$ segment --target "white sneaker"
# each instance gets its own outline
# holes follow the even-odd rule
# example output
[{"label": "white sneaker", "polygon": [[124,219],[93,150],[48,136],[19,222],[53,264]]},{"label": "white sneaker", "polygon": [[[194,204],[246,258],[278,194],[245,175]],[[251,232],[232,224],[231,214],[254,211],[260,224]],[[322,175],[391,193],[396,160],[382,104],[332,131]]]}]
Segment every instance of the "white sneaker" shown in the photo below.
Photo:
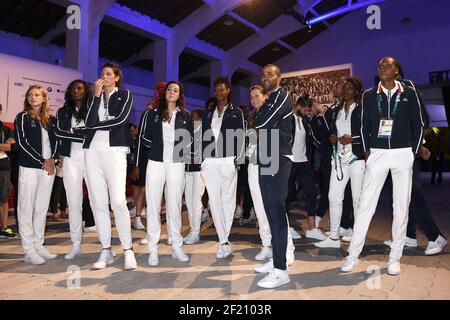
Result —
[{"label": "white sneaker", "polygon": [[70,260],[82,254],[81,246],[77,245],[73,245],[70,251],[65,255],[65,259],[68,260]]},{"label": "white sneaker", "polygon": [[189,233],[183,240],[184,244],[191,245],[199,242],[199,236],[192,233]]},{"label": "white sneaker", "polygon": [[359,263],[359,259],[349,255],[345,258],[345,262],[344,265],[339,269],[343,272],[349,272],[353,270]]},{"label": "white sneaker", "polygon": [[94,225],[95,226],[88,227],[84,227],[83,230],[85,233],[95,233],[96,231],[96,226]]},{"label": "white sneaker", "polygon": [[93,268],[96,269],[103,269],[108,265],[112,264],[114,262],[114,258],[112,253],[111,250],[102,250],[102,251],[98,260],[98,261],[94,263]]},{"label": "white sneaker", "polygon": [[235,219],[240,219],[242,217],[243,211],[242,207],[239,205],[237,205],[235,211]]},{"label": "white sneaker", "polygon": [[167,239],[167,245],[171,246],[172,244],[172,239],[173,238],[169,237]]},{"label": "white sneaker", "polygon": [[425,251],[425,255],[431,255],[439,253],[443,250],[447,243],[447,241],[443,236],[439,235],[437,239],[434,241],[429,241],[428,245]]},{"label": "white sneaker", "polygon": [[138,243],[141,245],[147,245],[148,243],[148,239],[147,238],[144,238],[140,239]]},{"label": "white sneaker", "polygon": [[301,235],[292,227],[289,227],[289,230],[291,234],[292,239],[296,240],[297,239],[301,239]]},{"label": "white sneaker", "polygon": [[322,219],[323,218],[319,216],[315,216],[315,226],[317,229],[320,225],[320,223]]},{"label": "white sneaker", "polygon": [[141,220],[141,217],[135,217],[135,219],[134,223],[133,228],[137,230],[144,230],[145,228],[146,227],[142,224]]},{"label": "white sneaker", "polygon": [[288,274],[287,270],[282,270],[274,268],[272,271],[261,280],[257,283],[258,286],[264,288],[275,288],[288,283],[290,282],[289,274]]},{"label": "white sneaker", "polygon": [[124,267],[125,270],[129,270],[136,269],[137,267],[137,262],[135,258],[134,252],[131,250],[125,250],[124,252],[124,256],[125,260]]},{"label": "white sneaker", "polygon": [[34,250],[27,253],[24,256],[24,262],[29,264],[38,265],[44,264],[47,261],[42,257]]},{"label": "white sneaker", "polygon": [[339,248],[341,247],[341,243],[339,239],[335,240],[334,240],[329,237],[324,240],[313,244],[319,248]]},{"label": "white sneaker", "polygon": [[272,258],[273,252],[271,247],[262,247],[261,251],[255,256],[255,260],[260,261],[261,261]]},{"label": "white sneaker", "polygon": [[141,211],[141,218],[145,218],[147,215],[147,214],[145,206]]},{"label": "white sneaker", "polygon": [[233,252],[233,248],[232,248],[231,244],[224,244],[222,245],[223,249],[222,247],[223,254],[223,258],[227,258],[231,256]]},{"label": "white sneaker", "polygon": [[204,209],[201,216],[201,222],[205,222],[208,221],[209,217],[209,213],[208,209]]},{"label": "white sneaker", "polygon": [[401,270],[400,269],[400,264],[399,260],[395,259],[389,259],[388,265],[387,272],[389,275],[395,275],[393,276],[399,275]]},{"label": "white sneaker", "polygon": [[189,260],[189,259],[188,255],[185,254],[181,247],[179,248],[174,248],[172,254],[172,258],[177,260],[181,262],[188,262]]},{"label": "white sneaker", "polygon": [[343,229],[343,233],[341,233],[342,238],[341,239],[342,241],[347,242],[351,242],[351,241],[353,234],[353,229],[351,228],[347,228],[349,229]]},{"label": "white sneaker", "polygon": [[217,244],[216,258],[220,259],[224,258],[224,255],[223,248],[222,244],[218,243],[220,244]]},{"label": "white sneaker", "polygon": [[[417,239],[406,237],[406,239],[404,247],[409,247],[413,248],[418,247],[418,243]],[[385,245],[390,247],[392,243],[392,240],[386,240],[382,242],[385,244]]]},{"label": "white sneaker", "polygon": [[159,264],[158,249],[159,248],[155,248],[151,249],[149,247],[149,253],[148,264],[151,266],[157,266]]},{"label": "white sneaker", "polygon": [[48,251],[45,247],[40,247],[42,248],[37,249],[37,253],[43,258],[46,260],[49,260],[57,258],[57,254],[52,253]]},{"label": "white sneaker", "polygon": [[254,269],[255,272],[260,273],[270,273],[274,268],[273,259],[271,258],[270,257],[269,261],[263,264],[261,264],[257,265]]},{"label": "white sneaker", "polygon": [[255,212],[253,207],[250,211],[250,216],[249,218],[250,222],[253,221],[257,221],[256,213]]},{"label": "white sneaker", "polygon": [[307,238],[319,240],[321,241],[326,239],[327,238],[326,235],[323,234],[320,229],[316,228],[315,229],[309,230],[306,231],[305,237]]}]

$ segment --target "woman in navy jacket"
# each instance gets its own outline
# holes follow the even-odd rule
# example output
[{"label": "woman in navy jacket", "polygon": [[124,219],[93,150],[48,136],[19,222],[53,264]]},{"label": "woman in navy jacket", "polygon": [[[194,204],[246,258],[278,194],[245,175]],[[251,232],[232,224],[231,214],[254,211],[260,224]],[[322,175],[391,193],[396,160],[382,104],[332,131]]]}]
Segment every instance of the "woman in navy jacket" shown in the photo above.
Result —
[{"label": "woman in navy jacket", "polygon": [[63,180],[70,212],[69,214],[70,234],[73,245],[71,250],[64,258],[71,259],[81,254],[82,227],[83,181],[85,174],[84,150],[83,146],[85,135],[85,121],[87,110],[87,101],[90,96],[90,89],[88,84],[82,80],[74,80],[69,85],[65,94],[65,102],[63,107],[59,109],[56,116],[57,122],[56,131],[56,135],[60,141],[61,147],[61,154],[63,161]]},{"label": "woman in navy jacket", "polygon": [[34,85],[28,89],[25,96],[24,111],[18,114],[15,119],[16,137],[19,148],[19,175],[18,198],[18,213],[19,229],[25,254],[24,263],[42,264],[49,259],[53,259],[58,256],[50,252],[44,247],[44,237],[46,222],[46,216],[55,175],[55,159],[58,159],[58,144],[54,132],[56,124],[55,118],[50,115],[50,104],[45,89],[38,85]]},{"label": "woman in navy jacket", "polygon": [[185,163],[190,163],[191,157],[191,146],[193,127],[190,113],[185,110],[185,103],[182,84],[171,80],[167,85],[156,109],[145,111],[141,119],[139,129],[139,141],[135,156],[136,166],[133,170],[133,177],[139,176],[139,168],[140,154],[145,147],[149,148],[146,178],[147,224],[149,253],[148,264],[154,266],[159,265],[158,252],[158,244],[161,232],[160,216],[161,200],[164,191],[166,206],[166,214],[168,237],[172,239],[173,258],[183,262],[189,261],[189,257],[182,250],[183,240],[181,233],[182,222],[181,217],[182,198],[185,181]]},{"label": "woman in navy jacket", "polygon": [[346,186],[350,179],[352,194],[354,212],[357,212],[361,193],[364,174],[365,164],[361,142],[361,110],[360,101],[362,90],[362,82],[357,78],[351,77],[345,80],[343,87],[343,101],[338,107],[333,110],[330,132],[330,140],[333,146],[333,155],[331,163],[332,168],[331,170],[329,194],[328,195],[330,207],[330,234],[328,238],[314,245],[320,248],[340,248],[341,246],[339,235],[339,231],[343,208],[343,203]]},{"label": "woman in navy jacket", "polygon": [[101,76],[94,84],[94,96],[88,100],[88,110],[86,118],[86,138],[84,143],[85,153],[85,162],[88,188],[91,206],[93,210],[98,234],[103,249],[98,261],[94,265],[94,269],[102,269],[113,262],[114,255],[111,249],[111,224],[109,208],[109,202],[114,213],[116,226],[124,253],[126,270],[135,269],[137,265],[132,247],[131,223],[126,198],[127,155],[130,151],[129,147],[130,135],[128,125],[129,117],[133,102],[132,94],[127,90],[119,89],[122,78],[122,73],[116,64],[107,63],[102,67]]}]

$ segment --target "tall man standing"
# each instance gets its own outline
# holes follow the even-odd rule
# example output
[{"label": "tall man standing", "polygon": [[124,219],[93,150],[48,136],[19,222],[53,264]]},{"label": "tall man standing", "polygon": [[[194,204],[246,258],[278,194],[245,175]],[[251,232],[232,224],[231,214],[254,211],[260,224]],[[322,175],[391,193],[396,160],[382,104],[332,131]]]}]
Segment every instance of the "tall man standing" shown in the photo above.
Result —
[{"label": "tall man standing", "polygon": [[291,98],[288,93],[280,88],[281,72],[278,66],[270,64],[263,67],[261,76],[262,84],[269,97],[267,101],[261,108],[256,118],[256,127],[258,134],[258,161],[260,169],[259,178],[261,192],[272,235],[273,260],[267,263],[268,275],[258,282],[257,285],[264,288],[274,288],[290,282],[286,264],[286,253],[288,234],[288,227],[285,203],[288,191],[288,182],[291,169],[292,145],[291,129],[293,108]]}]

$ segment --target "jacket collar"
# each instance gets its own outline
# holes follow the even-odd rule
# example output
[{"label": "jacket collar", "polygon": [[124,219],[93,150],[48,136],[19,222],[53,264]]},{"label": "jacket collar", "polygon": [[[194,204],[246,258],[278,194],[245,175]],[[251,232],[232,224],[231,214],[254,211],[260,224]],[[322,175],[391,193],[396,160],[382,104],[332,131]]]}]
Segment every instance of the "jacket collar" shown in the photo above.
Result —
[{"label": "jacket collar", "polygon": [[[396,80],[395,81],[395,88],[397,93],[402,93],[404,92],[404,88],[403,84]],[[377,92],[377,94],[379,94],[383,93],[383,87],[380,80],[378,85]]]}]

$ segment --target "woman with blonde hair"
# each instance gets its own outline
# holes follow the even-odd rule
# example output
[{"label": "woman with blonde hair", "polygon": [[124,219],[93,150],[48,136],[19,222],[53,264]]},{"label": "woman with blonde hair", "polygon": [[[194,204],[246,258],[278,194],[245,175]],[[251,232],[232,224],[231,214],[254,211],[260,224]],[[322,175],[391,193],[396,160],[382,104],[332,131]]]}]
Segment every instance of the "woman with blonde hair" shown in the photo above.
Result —
[{"label": "woman with blonde hair", "polygon": [[55,175],[55,161],[58,157],[58,144],[54,132],[56,124],[55,118],[50,115],[49,100],[46,91],[40,85],[34,85],[27,90],[24,103],[24,111],[18,114],[15,119],[16,137],[20,151],[19,156],[18,214],[19,229],[25,254],[24,263],[42,264],[49,259],[53,259],[58,256],[50,252],[44,247],[44,237],[46,222],[46,216]]}]

